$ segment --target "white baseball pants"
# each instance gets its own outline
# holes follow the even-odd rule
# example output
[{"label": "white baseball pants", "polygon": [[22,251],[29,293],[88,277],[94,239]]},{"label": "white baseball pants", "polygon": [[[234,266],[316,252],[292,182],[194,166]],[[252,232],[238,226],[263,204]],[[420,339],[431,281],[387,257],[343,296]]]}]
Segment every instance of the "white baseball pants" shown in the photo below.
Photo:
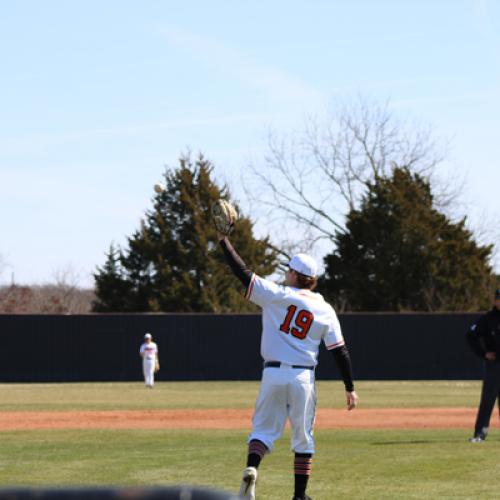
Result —
[{"label": "white baseball pants", "polygon": [[266,445],[270,451],[273,449],[274,441],[282,436],[287,419],[290,420],[292,432],[292,451],[299,453],[314,453],[314,442],[313,433],[316,405],[316,396],[314,370],[292,368],[291,366],[281,364],[280,368],[274,367],[264,368],[260,389],[253,418],[253,428],[248,440],[258,439]]},{"label": "white baseball pants", "polygon": [[155,359],[150,359],[144,358],[143,361],[143,372],[146,386],[153,386],[154,384],[154,377]]}]

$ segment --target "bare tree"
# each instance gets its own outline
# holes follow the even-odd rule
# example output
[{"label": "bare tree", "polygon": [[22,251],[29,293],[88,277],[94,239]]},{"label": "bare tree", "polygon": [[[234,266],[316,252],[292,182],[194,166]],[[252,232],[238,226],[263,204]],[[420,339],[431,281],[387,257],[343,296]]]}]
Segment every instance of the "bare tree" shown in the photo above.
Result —
[{"label": "bare tree", "polygon": [[33,294],[31,288],[26,286],[20,286],[13,284],[9,286],[0,287],[0,313],[5,314],[26,314],[31,312],[31,302]]},{"label": "bare tree", "polygon": [[[307,120],[304,129],[289,136],[280,136],[271,132],[268,139],[268,148],[263,167],[251,166],[248,174],[244,180],[247,193],[254,205],[267,207],[266,216],[268,221],[275,224],[280,219],[284,230],[282,239],[289,242],[300,240],[310,248],[320,239],[332,240],[336,230],[343,230],[344,215],[351,209],[356,208],[369,183],[379,177],[389,175],[395,167],[405,167],[415,173],[431,177],[435,174],[436,166],[444,159],[433,139],[430,128],[419,126],[406,127],[390,113],[387,103],[383,105],[368,103],[360,97],[354,104],[341,106],[328,112],[326,119],[311,118]],[[446,205],[456,194],[444,185],[439,199]],[[285,231],[291,220],[293,228]]]},{"label": "bare tree", "polygon": [[0,287],[0,313],[15,314],[85,314],[91,311],[92,302],[95,298],[94,290],[78,287],[79,277],[72,267],[68,266],[57,270],[53,274],[53,282],[41,285],[20,285],[12,283],[8,286]]},{"label": "bare tree", "polygon": [[48,284],[32,287],[33,293],[33,309],[43,313],[78,314],[91,312],[91,303],[94,298],[93,291],[80,288],[79,285],[80,277],[77,271],[71,266],[67,266],[59,268],[53,272],[53,282]]},{"label": "bare tree", "polygon": [[0,255],[0,279],[1,279],[5,270],[8,266],[8,264],[2,255],[1,253]]}]

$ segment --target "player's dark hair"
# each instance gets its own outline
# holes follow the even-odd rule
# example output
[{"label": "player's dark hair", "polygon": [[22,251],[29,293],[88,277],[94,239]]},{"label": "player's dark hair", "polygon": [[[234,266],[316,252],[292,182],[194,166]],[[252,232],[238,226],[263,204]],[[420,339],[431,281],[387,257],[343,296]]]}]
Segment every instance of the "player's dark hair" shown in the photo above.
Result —
[{"label": "player's dark hair", "polygon": [[297,278],[297,287],[302,289],[306,289],[313,290],[316,288],[317,284],[317,278],[311,277],[298,272],[294,270],[296,274]]}]

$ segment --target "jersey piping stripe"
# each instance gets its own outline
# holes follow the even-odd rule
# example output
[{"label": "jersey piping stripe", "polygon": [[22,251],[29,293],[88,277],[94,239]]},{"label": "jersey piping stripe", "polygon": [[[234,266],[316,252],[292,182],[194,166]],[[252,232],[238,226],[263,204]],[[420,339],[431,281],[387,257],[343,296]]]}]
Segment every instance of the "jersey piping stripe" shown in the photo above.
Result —
[{"label": "jersey piping stripe", "polygon": [[327,351],[328,350],[331,350],[337,347],[339,347],[345,344],[345,341],[343,340],[340,341],[331,345],[326,346]]},{"label": "jersey piping stripe", "polygon": [[245,294],[245,298],[248,299],[250,298],[252,293],[256,277],[256,275],[257,274],[253,273],[249,284]]}]

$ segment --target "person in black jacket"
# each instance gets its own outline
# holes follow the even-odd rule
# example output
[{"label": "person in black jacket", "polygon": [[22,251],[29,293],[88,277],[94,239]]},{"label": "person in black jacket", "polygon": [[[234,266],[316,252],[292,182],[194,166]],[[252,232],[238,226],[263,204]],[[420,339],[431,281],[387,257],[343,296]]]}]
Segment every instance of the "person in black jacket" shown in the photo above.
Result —
[{"label": "person in black jacket", "polygon": [[477,320],[469,329],[466,337],[469,344],[474,353],[484,360],[484,375],[482,389],[481,398],[475,425],[474,436],[469,440],[474,443],[483,442],[486,438],[488,433],[490,418],[497,398],[499,398],[499,412],[500,410],[500,288],[495,291],[495,298],[493,308]]}]

